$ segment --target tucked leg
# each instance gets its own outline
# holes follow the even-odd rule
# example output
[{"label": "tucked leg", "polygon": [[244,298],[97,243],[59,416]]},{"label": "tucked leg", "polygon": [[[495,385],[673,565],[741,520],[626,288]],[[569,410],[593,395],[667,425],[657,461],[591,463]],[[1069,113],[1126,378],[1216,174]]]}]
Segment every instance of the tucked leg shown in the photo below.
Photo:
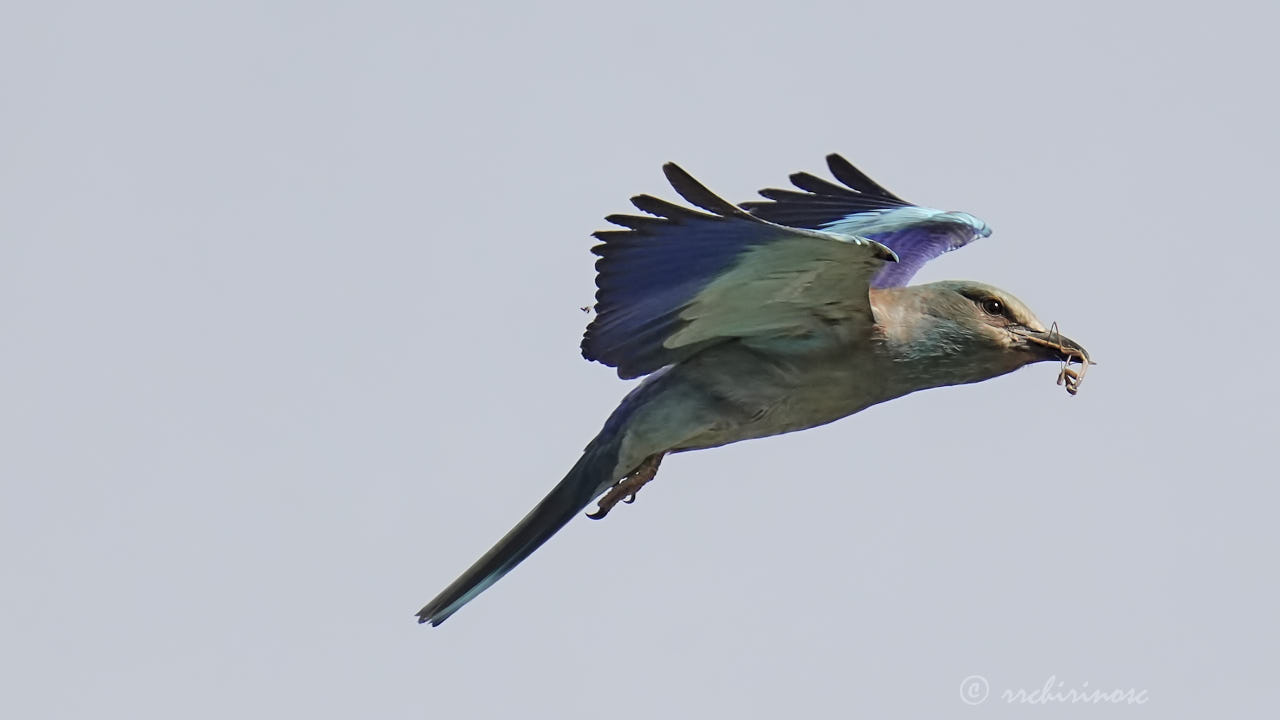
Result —
[{"label": "tucked leg", "polygon": [[604,518],[613,507],[619,502],[633,503],[638,492],[645,484],[654,479],[658,470],[664,453],[658,453],[648,457],[633,471],[612,487],[599,501],[597,511],[593,513],[586,513],[588,517],[598,520]]}]

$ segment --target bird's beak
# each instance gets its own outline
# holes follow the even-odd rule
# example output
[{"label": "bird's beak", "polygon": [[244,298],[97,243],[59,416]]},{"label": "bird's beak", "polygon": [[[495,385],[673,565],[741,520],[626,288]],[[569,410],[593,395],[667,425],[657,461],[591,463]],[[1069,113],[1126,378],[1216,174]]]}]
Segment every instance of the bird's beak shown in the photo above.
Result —
[{"label": "bird's beak", "polygon": [[1093,364],[1087,351],[1078,343],[1057,332],[1056,324],[1047,331],[1036,331],[1028,329],[1020,329],[1017,334],[1027,342],[1028,349],[1038,353],[1042,360],[1050,361],[1079,362],[1086,364]]}]

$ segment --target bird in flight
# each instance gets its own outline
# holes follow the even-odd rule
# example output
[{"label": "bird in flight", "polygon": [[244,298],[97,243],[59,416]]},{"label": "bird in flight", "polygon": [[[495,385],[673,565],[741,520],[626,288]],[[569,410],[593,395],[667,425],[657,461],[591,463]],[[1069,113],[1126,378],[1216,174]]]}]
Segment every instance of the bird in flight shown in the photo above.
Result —
[{"label": "bird in flight", "polygon": [[584,358],[615,368],[622,379],[646,376],[621,402],[563,480],[498,543],[418,613],[419,622],[438,625],[510,571],[597,498],[599,507],[589,517],[600,519],[654,478],[665,455],[812,428],[918,390],[983,381],[1044,360],[1062,362],[1059,380],[1073,396],[1091,360],[1081,345],[1044,326],[1022,302],[1003,290],[978,282],[948,281],[908,286],[909,279],[929,260],[990,234],[987,224],[967,213],[941,211],[911,204],[884,189],[837,154],[826,158],[837,184],[805,172],[790,176],[795,189],[762,189],[763,200],[736,206],[718,197],[673,162],[663,167],[672,188],[696,210],[643,194],[630,200],[645,215],[615,214],[605,219],[618,228],[596,232],[597,304],[581,345]]}]

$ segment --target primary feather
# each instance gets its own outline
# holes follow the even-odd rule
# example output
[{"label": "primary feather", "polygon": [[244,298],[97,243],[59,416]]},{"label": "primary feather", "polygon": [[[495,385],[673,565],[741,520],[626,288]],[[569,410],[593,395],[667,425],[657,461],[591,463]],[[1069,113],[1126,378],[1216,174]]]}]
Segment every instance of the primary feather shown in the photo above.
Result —
[{"label": "primary feather", "polygon": [[751,214],[718,197],[671,162],[663,168],[674,189],[690,203],[708,212],[699,212],[645,194],[631,199],[634,206],[652,216],[612,215],[605,219],[626,229],[600,231],[594,235],[604,243],[593,248],[598,260],[596,317],[588,327],[582,345],[583,356],[616,368],[622,378],[638,377],[685,358],[713,344],[736,338],[807,333],[829,318],[861,315],[869,325],[872,317],[866,291],[874,272],[897,256],[879,243],[856,235],[783,226]]},{"label": "primary feather", "polygon": [[992,233],[986,223],[968,213],[943,211],[912,204],[887,191],[838,154],[827,156],[829,170],[844,185],[838,185],[805,172],[792,174],[789,179],[800,191],[768,188],[758,192],[768,200],[743,203],[742,207],[759,217],[781,224],[873,239],[892,249],[900,261],[880,268],[870,285],[877,288],[905,286],[926,262]]}]

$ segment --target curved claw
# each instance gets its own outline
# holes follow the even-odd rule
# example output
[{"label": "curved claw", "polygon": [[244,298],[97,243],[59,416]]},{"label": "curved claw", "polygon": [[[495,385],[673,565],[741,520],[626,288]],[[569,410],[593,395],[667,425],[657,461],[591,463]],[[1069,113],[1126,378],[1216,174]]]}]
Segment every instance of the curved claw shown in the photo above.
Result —
[{"label": "curved claw", "polygon": [[656,454],[648,458],[638,467],[612,487],[599,501],[597,511],[586,513],[587,517],[596,520],[603,519],[619,501],[629,504],[634,503],[639,490],[655,477],[663,454]]}]

